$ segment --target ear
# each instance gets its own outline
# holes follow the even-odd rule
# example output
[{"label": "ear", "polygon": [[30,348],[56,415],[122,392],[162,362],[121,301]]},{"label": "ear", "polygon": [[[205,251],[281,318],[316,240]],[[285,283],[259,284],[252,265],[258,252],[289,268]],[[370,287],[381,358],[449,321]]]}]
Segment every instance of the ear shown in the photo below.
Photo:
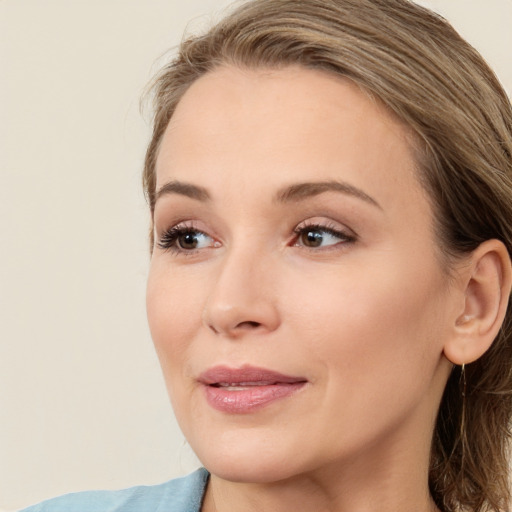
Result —
[{"label": "ear", "polygon": [[462,310],[458,312],[454,322],[452,334],[446,341],[444,348],[444,354],[452,363],[459,365],[471,363],[483,355],[495,339],[504,320],[512,284],[512,273],[510,257],[506,248],[502,242],[497,240],[488,240],[480,245],[469,257],[469,263],[464,265],[460,273],[464,294]]}]

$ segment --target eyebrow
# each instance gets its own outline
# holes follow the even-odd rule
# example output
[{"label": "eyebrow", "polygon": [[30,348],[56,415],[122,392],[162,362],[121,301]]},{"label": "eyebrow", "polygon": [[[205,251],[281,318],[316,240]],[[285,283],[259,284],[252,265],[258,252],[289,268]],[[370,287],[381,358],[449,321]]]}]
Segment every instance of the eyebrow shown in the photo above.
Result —
[{"label": "eyebrow", "polygon": [[208,201],[212,198],[206,188],[188,183],[174,180],[163,185],[157,192],[155,198],[155,202],[162,196],[170,194],[176,194],[181,195],[204,202]]},{"label": "eyebrow", "polygon": [[[276,193],[275,198],[276,201],[282,203],[295,202],[319,195],[326,192],[336,192],[341,193],[355,197],[381,209],[383,209],[376,200],[360,189],[352,185],[342,181],[331,180],[331,181],[297,183],[283,188]],[[181,195],[204,202],[211,200],[211,196],[207,189],[201,186],[195,185],[190,183],[173,180],[163,185],[157,192],[155,198],[155,202],[164,195],[171,194],[176,194]]]},{"label": "eyebrow", "polygon": [[299,201],[322,194],[326,192],[337,192],[352,196],[362,200],[380,209],[383,209],[376,200],[362,190],[348,183],[342,181],[330,180],[332,181],[312,182],[300,183],[291,185],[280,190],[276,195],[276,202],[285,202]]}]

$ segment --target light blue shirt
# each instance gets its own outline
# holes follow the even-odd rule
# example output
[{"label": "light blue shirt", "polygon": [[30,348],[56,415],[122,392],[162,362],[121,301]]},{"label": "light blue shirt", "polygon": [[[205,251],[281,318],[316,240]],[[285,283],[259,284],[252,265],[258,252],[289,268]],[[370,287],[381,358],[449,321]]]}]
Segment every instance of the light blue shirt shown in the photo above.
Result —
[{"label": "light blue shirt", "polygon": [[139,486],[117,491],[88,491],[69,494],[45,501],[41,503],[24,509],[19,512],[200,512],[201,505],[208,480],[210,474],[202,468],[187,476],[171,480],[165,483],[153,486]]}]

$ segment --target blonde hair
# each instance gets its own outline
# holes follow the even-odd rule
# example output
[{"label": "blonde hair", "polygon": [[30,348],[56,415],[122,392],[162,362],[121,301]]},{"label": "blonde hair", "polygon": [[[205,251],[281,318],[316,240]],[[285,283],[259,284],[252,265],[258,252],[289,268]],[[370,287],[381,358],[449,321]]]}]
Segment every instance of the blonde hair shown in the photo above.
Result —
[{"label": "blonde hair", "polygon": [[[143,178],[144,188],[152,213],[155,200],[155,164],[161,139],[177,104],[187,89],[196,79],[223,64],[251,67],[281,67],[294,64],[328,71],[350,79],[384,104],[415,132],[419,176],[434,206],[437,237],[448,267],[454,257],[475,250],[482,241],[494,238],[502,240],[512,255],[512,107],[498,80],[479,54],[440,16],[407,0],[254,0],[243,4],[205,34],[185,40],[180,47],[178,56],[162,70],[153,85],[155,114],[153,134],[147,151]],[[438,507],[445,512],[467,509],[477,511],[506,509],[509,500],[508,477],[508,446],[512,408],[512,315],[510,308],[499,336],[484,356],[465,368],[467,387],[463,401],[460,385],[461,375],[458,367],[451,375],[442,400],[432,442],[429,481],[431,493]]]}]

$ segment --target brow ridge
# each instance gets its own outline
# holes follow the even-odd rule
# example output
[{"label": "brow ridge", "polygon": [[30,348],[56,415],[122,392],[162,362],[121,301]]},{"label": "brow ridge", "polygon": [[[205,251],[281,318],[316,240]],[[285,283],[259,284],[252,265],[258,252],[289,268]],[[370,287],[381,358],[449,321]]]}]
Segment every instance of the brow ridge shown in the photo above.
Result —
[{"label": "brow ridge", "polygon": [[203,187],[189,183],[174,180],[164,184],[156,193],[155,198],[155,202],[162,196],[170,194],[176,194],[181,195],[204,202],[210,200],[211,197],[207,189]]},{"label": "brow ridge", "polygon": [[277,202],[284,202],[299,201],[322,194],[326,192],[337,192],[349,195],[355,197],[375,206],[382,209],[378,202],[372,197],[362,190],[346,182],[334,180],[329,181],[309,182],[293,184],[284,188],[277,192],[275,198]]},{"label": "brow ridge", "polygon": [[[336,192],[346,194],[360,199],[381,209],[382,209],[378,202],[372,197],[362,190],[346,182],[334,180],[327,181],[298,183],[287,186],[278,191],[275,196],[276,202],[285,203],[295,201],[299,201],[328,192]],[[171,194],[176,194],[181,195],[204,202],[210,200],[211,196],[207,189],[201,186],[195,185],[190,183],[173,180],[163,185],[157,192],[155,198],[155,202],[164,195]]]}]

